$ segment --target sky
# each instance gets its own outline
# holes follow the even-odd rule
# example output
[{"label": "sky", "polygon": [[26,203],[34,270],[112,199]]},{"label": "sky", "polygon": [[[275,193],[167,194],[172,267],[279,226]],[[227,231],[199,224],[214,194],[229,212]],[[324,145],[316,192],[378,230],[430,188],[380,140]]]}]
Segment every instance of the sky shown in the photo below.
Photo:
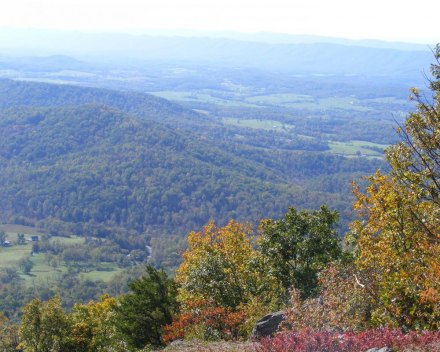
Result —
[{"label": "sky", "polygon": [[159,29],[177,29],[219,31],[235,31],[249,33],[267,32],[316,35],[354,39],[374,39],[423,43],[435,43],[440,41],[440,28],[437,23],[440,12],[440,0],[420,0],[416,1],[402,0],[286,0],[0,0],[0,28],[30,28],[76,30],[87,32],[126,32],[139,33],[144,30]]}]

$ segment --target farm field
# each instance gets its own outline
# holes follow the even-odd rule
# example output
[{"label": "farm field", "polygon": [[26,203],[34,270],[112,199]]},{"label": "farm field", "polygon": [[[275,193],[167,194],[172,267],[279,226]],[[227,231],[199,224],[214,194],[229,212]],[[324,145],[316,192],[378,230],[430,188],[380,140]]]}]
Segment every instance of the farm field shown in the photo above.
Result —
[{"label": "farm field", "polygon": [[202,103],[234,107],[272,108],[276,107],[280,108],[297,110],[299,109],[314,112],[345,110],[356,112],[372,112],[386,104],[395,106],[396,108],[404,110],[408,108],[408,102],[404,100],[393,97],[388,97],[369,99],[362,99],[351,96],[338,96],[322,98],[310,95],[291,93],[279,93],[255,95],[255,93],[238,91],[197,90],[196,90],[190,91],[161,91],[149,92],[150,94],[177,102],[183,102]]},{"label": "farm field", "polygon": [[295,128],[295,126],[289,124],[285,124],[278,121],[273,120],[253,119],[245,119],[229,118],[225,118],[221,121],[228,125],[232,125],[247,128],[251,128],[265,130],[272,130],[276,131],[285,130],[291,130]]},{"label": "farm field", "polygon": [[330,152],[335,154],[349,156],[357,156],[361,155],[363,156],[370,157],[383,158],[383,151],[388,145],[381,144],[364,141],[358,141],[354,140],[356,141],[344,142],[330,141],[329,145],[331,149]]},{"label": "farm field", "polygon": [[[24,273],[22,269],[18,269],[18,275],[30,285],[37,281],[53,279],[69,270],[65,262],[60,260],[58,265],[50,265],[45,253],[32,253],[32,248],[33,242],[27,240],[24,244],[18,245],[16,241],[18,233],[25,233],[26,240],[31,235],[37,235],[42,236],[45,232],[28,226],[9,224],[0,225],[0,231],[2,230],[7,233],[7,238],[12,244],[7,247],[0,247],[0,269],[8,267],[18,267],[21,259],[29,257],[33,265],[30,273]],[[81,272],[80,275],[91,280],[101,280],[106,282],[112,279],[114,275],[122,271],[115,263],[106,263],[102,262],[95,266],[93,270]],[[77,236],[64,237],[52,236],[48,241],[53,244],[55,242],[60,245],[66,247],[84,244],[85,238]]]},{"label": "farm field", "polygon": [[13,224],[0,224],[0,231],[3,231],[11,235],[15,235],[18,233],[23,233],[26,235],[42,235],[47,233],[46,231],[32,227],[23,225]]},{"label": "farm field", "polygon": [[156,96],[170,100],[177,101],[197,102],[213,104],[225,106],[238,107],[258,107],[258,104],[249,103],[236,97],[219,97],[209,92],[201,91],[202,92],[194,91],[162,91],[158,92],[149,92]]}]

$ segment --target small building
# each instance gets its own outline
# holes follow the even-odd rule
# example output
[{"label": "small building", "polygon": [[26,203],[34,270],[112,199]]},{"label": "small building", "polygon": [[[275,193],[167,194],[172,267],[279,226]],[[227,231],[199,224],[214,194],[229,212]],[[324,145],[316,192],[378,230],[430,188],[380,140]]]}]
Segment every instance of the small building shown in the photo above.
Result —
[{"label": "small building", "polygon": [[34,242],[38,242],[39,240],[39,239],[38,235],[31,235],[30,237],[30,241]]}]

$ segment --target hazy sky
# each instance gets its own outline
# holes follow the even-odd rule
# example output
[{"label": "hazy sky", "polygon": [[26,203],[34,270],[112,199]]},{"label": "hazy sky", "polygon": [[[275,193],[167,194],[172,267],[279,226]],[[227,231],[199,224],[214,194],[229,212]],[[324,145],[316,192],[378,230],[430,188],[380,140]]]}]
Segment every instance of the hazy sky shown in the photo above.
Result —
[{"label": "hazy sky", "polygon": [[304,0],[300,1],[296,0],[0,0],[0,27],[75,29],[86,31],[138,31],[144,29],[190,29],[201,30],[255,32],[277,32],[297,34],[310,34],[360,39],[378,39],[433,43],[440,41],[440,28],[438,24],[438,17],[440,13],[440,0]]}]

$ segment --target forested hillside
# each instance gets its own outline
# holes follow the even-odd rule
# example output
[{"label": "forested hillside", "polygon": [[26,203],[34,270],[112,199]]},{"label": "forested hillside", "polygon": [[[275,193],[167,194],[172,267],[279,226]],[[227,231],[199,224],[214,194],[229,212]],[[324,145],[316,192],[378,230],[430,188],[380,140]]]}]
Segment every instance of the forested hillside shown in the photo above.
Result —
[{"label": "forested hillside", "polygon": [[144,231],[150,227],[159,225],[174,231],[184,231],[190,227],[200,226],[212,217],[222,221],[232,216],[244,219],[258,219],[268,212],[275,214],[287,206],[295,193],[295,188],[288,185],[276,171],[261,167],[255,162],[246,160],[203,141],[197,136],[184,135],[156,122],[142,120],[104,106],[83,106],[72,108],[43,109],[27,108],[8,113],[1,123],[1,140],[3,212],[27,217],[31,219],[46,219],[51,217],[75,224],[102,224]]},{"label": "forested hillside", "polygon": [[144,117],[152,117],[158,119],[164,119],[169,116],[175,116],[178,114],[191,114],[191,111],[184,109],[180,106],[163,99],[147,94],[132,92],[123,92],[105,89],[101,89],[82,87],[67,85],[43,84],[35,82],[24,82],[0,79],[0,108],[5,109],[13,107],[26,106],[45,107],[68,106],[74,106],[86,104],[100,104],[114,107],[129,113],[142,115]]},{"label": "forested hillside", "polygon": [[324,202],[344,212],[349,210],[349,195],[342,192],[348,189],[349,178],[358,173],[365,173],[381,165],[381,160],[351,159],[314,152],[318,147],[294,137],[288,138],[242,131],[250,142],[233,141],[233,128],[223,128],[214,121],[162,99],[139,93],[123,93],[106,90],[3,80],[1,84],[2,93],[0,103],[3,108],[0,121],[1,167],[1,211],[5,220],[20,216],[46,227],[58,220],[66,223],[64,230],[81,234],[109,233],[113,227],[158,233],[158,228],[168,233],[183,234],[190,229],[199,227],[211,219],[224,223],[229,218],[252,221],[269,216],[279,216],[288,206],[315,207]]}]

